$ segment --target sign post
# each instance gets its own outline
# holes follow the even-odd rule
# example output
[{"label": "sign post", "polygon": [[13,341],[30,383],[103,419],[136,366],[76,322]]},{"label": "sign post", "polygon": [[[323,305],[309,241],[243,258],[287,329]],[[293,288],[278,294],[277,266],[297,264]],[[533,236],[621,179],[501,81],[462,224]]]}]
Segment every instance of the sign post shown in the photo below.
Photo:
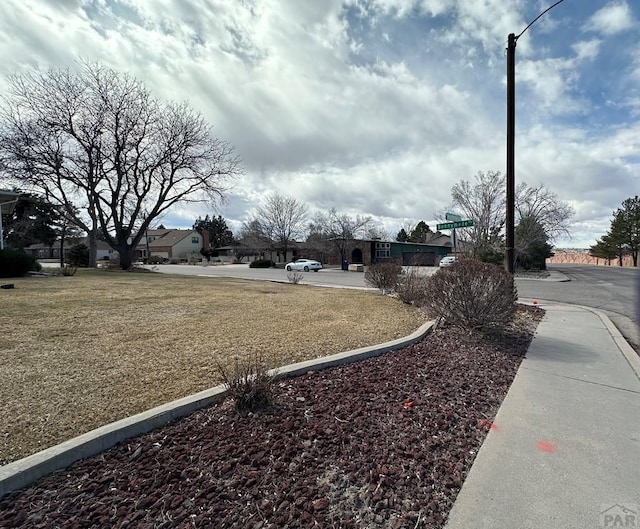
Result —
[{"label": "sign post", "polygon": [[469,227],[473,226],[473,220],[462,220],[460,216],[455,214],[447,213],[446,216],[446,220],[452,220],[452,222],[441,223],[436,225],[436,230],[446,230],[450,229],[453,230],[452,236],[453,240],[453,244],[454,254],[457,254],[456,228],[460,228]]}]

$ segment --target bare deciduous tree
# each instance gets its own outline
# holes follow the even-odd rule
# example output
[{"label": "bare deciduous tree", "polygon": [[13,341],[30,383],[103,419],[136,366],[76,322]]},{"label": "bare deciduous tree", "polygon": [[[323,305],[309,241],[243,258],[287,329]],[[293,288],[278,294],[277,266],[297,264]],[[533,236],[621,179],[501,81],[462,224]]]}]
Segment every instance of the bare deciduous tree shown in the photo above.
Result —
[{"label": "bare deciduous tree", "polygon": [[77,72],[57,69],[9,76],[9,92],[0,110],[0,156],[5,174],[36,189],[46,190],[49,200],[62,207],[91,238],[91,264],[95,264],[95,242],[99,230],[111,247],[119,252],[121,268],[130,268],[134,250],[151,223],[178,202],[221,200],[231,178],[240,173],[240,162],[229,143],[212,136],[210,127],[201,115],[186,104],[167,103],[155,99],[142,83],[129,75],[123,75],[100,65],[82,64]]},{"label": "bare deciduous tree", "polygon": [[558,200],[557,195],[553,193],[542,185],[534,188],[528,187],[526,183],[522,182],[516,187],[515,206],[518,219],[525,219],[534,218],[541,226],[551,241],[562,235],[569,236],[569,222],[575,212],[570,205]]},{"label": "bare deciduous tree", "polygon": [[265,232],[265,227],[259,220],[254,218],[243,223],[239,235],[239,239],[243,248],[247,248],[251,254],[264,256],[265,252],[272,252],[273,248],[273,242],[270,233]]},{"label": "bare deciduous tree", "polygon": [[310,233],[318,241],[337,250],[340,255],[341,261],[347,260],[354,246],[354,241],[359,238],[367,237],[369,228],[371,228],[372,220],[370,216],[363,216],[359,215],[353,216],[338,213],[333,207],[328,213],[321,213],[316,216],[310,227]]},{"label": "bare deciduous tree", "polygon": [[[476,257],[488,251],[497,252],[503,251],[503,232],[506,214],[506,178],[498,171],[490,171],[486,173],[479,171],[475,177],[475,182],[461,181],[452,188],[453,207],[461,212],[464,217],[473,220],[474,227],[462,229],[463,236],[471,246],[471,253]],[[561,235],[569,235],[569,222],[574,213],[571,206],[559,200],[557,196],[542,185],[531,189],[525,182],[519,184],[516,191],[515,206],[518,222],[526,218],[528,223],[539,224],[550,241]],[[537,241],[526,241],[521,236],[520,243],[526,246]],[[521,229],[522,234],[530,233],[528,229]]]},{"label": "bare deciduous tree", "polygon": [[453,206],[461,212],[464,218],[473,220],[473,227],[462,230],[465,238],[471,245],[471,253],[476,256],[499,243],[497,236],[503,228],[505,221],[505,178],[499,171],[490,171],[486,173],[479,171],[475,176],[475,182],[462,181],[452,187]]},{"label": "bare deciduous tree", "polygon": [[262,206],[258,208],[254,217],[244,224],[253,229],[249,230],[260,239],[272,243],[272,248],[278,252],[282,251],[284,260],[286,261],[288,251],[293,243],[304,235],[308,213],[308,208],[305,203],[293,198],[276,193],[267,196]]},{"label": "bare deciduous tree", "polygon": [[388,241],[392,238],[390,233],[386,229],[382,223],[374,223],[372,222],[366,226],[365,231],[365,238],[374,239],[378,239],[382,241]]}]

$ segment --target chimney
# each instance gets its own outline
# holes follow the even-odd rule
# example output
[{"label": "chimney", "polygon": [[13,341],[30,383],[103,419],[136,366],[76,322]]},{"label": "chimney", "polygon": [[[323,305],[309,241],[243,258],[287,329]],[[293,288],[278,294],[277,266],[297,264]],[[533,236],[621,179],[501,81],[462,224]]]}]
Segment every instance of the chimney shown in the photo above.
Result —
[{"label": "chimney", "polygon": [[208,250],[210,245],[209,232],[209,231],[205,229],[205,230],[202,231],[203,243],[203,248],[206,250]]}]

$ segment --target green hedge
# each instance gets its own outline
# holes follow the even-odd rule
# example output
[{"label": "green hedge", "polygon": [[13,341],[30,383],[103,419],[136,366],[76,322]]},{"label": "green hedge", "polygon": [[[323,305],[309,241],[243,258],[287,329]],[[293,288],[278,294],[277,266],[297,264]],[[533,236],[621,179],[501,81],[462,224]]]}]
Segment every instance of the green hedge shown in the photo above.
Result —
[{"label": "green hedge", "polygon": [[251,268],[266,268],[275,267],[275,263],[273,261],[266,259],[257,259],[259,260],[252,261],[249,266]]},{"label": "green hedge", "polygon": [[4,278],[25,276],[30,270],[35,270],[39,267],[36,259],[32,256],[19,251],[11,250],[0,250],[0,277]]}]

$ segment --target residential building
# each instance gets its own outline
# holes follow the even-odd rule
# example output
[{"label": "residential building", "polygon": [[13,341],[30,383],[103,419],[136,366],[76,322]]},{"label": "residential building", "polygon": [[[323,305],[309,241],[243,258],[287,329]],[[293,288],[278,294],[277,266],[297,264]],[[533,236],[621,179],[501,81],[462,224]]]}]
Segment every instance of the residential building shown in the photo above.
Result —
[{"label": "residential building", "polygon": [[148,256],[154,256],[170,260],[187,260],[193,256],[200,256],[200,250],[209,244],[202,235],[195,230],[165,229],[148,229],[137,246],[134,255],[134,259],[146,260]]},{"label": "residential building", "polygon": [[[37,259],[54,260],[59,260],[61,248],[60,241],[56,241],[52,246],[48,246],[42,243],[36,243],[23,250]],[[118,254],[105,242],[98,239],[96,257],[97,261],[108,260],[113,256]],[[88,237],[83,237],[79,238],[70,238],[65,240],[63,250],[65,256],[72,246],[80,244],[84,244],[89,247]]]}]

